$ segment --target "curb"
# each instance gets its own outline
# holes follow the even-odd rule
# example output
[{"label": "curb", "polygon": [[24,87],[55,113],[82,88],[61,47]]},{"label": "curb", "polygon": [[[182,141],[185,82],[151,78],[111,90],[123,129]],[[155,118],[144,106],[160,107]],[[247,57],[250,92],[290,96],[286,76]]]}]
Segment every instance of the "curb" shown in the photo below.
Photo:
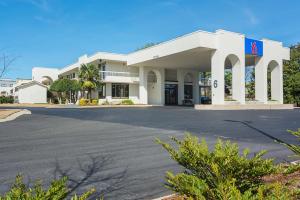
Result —
[{"label": "curb", "polygon": [[162,200],[166,198],[174,197],[174,194],[170,194],[172,195],[168,195],[161,197],[153,199],[151,200]]},{"label": "curb", "polygon": [[28,109],[24,109],[20,111],[12,114],[7,117],[4,119],[0,119],[0,123],[3,122],[11,121],[14,120],[20,116],[27,114],[31,114],[31,111],[27,110]]}]

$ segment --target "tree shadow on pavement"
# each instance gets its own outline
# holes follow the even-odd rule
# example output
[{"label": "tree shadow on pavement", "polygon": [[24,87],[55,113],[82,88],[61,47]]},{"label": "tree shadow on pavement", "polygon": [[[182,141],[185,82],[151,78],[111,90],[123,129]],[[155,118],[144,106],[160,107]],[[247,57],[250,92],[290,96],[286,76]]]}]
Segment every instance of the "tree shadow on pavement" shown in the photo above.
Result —
[{"label": "tree shadow on pavement", "polygon": [[96,188],[96,192],[88,199],[95,199],[101,197],[109,197],[109,199],[117,199],[119,195],[133,196],[135,195],[129,195],[126,188],[127,176],[127,168],[123,169],[116,169],[111,167],[114,162],[112,155],[107,155],[93,156],[89,155],[87,160],[86,158],[82,159],[77,159],[77,165],[73,165],[72,167],[65,167],[57,160],[55,161],[54,178],[57,179],[63,177],[68,177],[68,187],[70,188],[69,195],[70,196],[75,193],[77,194],[81,194],[85,191],[92,188]]}]

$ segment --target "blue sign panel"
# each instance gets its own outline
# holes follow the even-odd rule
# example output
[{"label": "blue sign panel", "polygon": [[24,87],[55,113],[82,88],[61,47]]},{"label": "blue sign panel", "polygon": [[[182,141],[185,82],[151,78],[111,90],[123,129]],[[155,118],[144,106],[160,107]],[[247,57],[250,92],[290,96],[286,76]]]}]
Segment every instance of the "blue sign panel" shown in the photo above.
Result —
[{"label": "blue sign panel", "polygon": [[258,40],[248,39],[250,38],[245,38],[245,54],[250,55],[263,56],[263,42]]}]

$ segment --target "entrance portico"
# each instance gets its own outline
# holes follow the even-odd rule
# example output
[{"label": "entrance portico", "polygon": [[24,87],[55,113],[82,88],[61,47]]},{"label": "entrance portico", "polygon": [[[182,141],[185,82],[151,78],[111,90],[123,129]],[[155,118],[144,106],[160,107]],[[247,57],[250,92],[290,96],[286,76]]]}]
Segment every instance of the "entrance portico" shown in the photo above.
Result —
[{"label": "entrance portico", "polygon": [[[259,104],[268,104],[268,99],[283,104],[282,82],[282,62],[289,59],[289,49],[282,46],[282,43],[265,39],[261,40],[252,40],[247,38],[242,34],[230,32],[222,30],[219,30],[214,33],[200,31],[189,34],[128,55],[128,66],[134,66],[139,67],[140,81],[139,92],[140,98],[140,102],[144,104],[153,104],[164,105],[170,103],[169,99],[177,90],[176,101],[171,101],[179,105],[183,104],[188,100],[194,104],[200,104],[199,82],[201,84],[200,72],[205,72],[210,75],[209,81],[211,88],[211,104],[215,105],[238,104],[246,104],[245,93],[245,66],[253,66],[255,70],[255,102]],[[227,67],[231,68],[232,78],[232,86],[230,90],[232,94],[231,100],[225,99],[225,90],[224,71]],[[157,75],[155,84],[148,81],[148,73]],[[267,80],[268,71],[271,76],[271,91],[268,93]]]}]

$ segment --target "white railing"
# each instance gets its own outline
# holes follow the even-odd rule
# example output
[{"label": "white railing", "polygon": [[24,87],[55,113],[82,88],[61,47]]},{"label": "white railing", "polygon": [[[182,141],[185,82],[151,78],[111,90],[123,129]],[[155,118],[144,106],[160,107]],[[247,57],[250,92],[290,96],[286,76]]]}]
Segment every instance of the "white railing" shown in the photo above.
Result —
[{"label": "white railing", "polygon": [[211,86],[211,79],[209,78],[201,78],[199,81],[199,85],[202,86]]},{"label": "white railing", "polygon": [[124,72],[108,71],[99,71],[101,80],[106,81],[111,81],[116,80],[116,81],[133,82],[138,82],[139,80],[139,73]]}]

